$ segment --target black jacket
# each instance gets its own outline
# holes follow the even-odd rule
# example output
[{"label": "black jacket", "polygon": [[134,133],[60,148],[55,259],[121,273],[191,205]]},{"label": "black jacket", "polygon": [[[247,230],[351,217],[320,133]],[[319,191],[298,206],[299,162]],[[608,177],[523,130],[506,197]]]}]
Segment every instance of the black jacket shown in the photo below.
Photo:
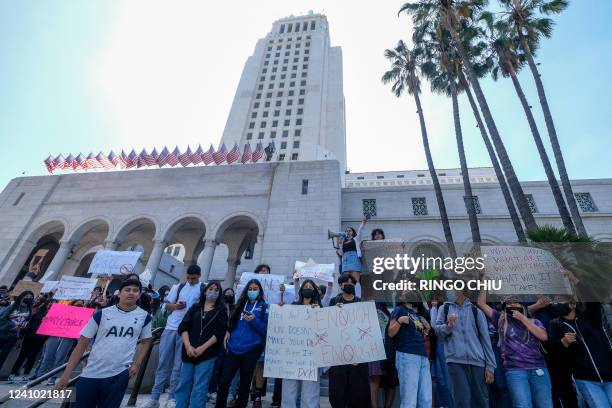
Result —
[{"label": "black jacket", "polygon": [[[575,379],[600,382],[601,381],[607,382],[612,381],[612,346],[602,327],[601,305],[597,303],[585,303],[586,311],[577,313],[577,318],[573,321],[560,317],[551,321],[549,329],[549,346],[558,358],[565,359]],[[561,340],[566,333],[577,333],[576,341],[566,348],[562,345]]]},{"label": "black jacket", "polygon": [[195,358],[187,356],[186,349],[183,344],[182,353],[182,361],[197,364],[205,360],[212,358],[217,357],[222,346],[228,323],[228,318],[226,308],[222,306],[211,310],[207,312],[203,312],[202,306],[198,303],[193,305],[187,312],[178,328],[179,335],[186,331],[188,332],[191,345],[195,348],[203,344],[215,335],[217,342],[207,349],[199,356]]}]

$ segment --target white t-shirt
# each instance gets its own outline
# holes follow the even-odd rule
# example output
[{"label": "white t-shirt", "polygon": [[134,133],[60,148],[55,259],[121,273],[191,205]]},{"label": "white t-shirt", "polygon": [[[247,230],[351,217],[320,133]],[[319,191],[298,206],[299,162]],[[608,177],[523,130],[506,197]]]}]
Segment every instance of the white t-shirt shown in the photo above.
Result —
[{"label": "white t-shirt", "polygon": [[170,291],[166,298],[167,302],[174,303],[181,301],[186,302],[186,307],[182,309],[173,311],[168,317],[165,329],[168,330],[177,330],[179,325],[187,312],[192,305],[199,302],[200,298],[201,285],[199,282],[193,285],[186,283],[181,290],[177,300],[177,294],[180,284],[174,285]]},{"label": "white t-shirt", "polygon": [[145,311],[139,307],[129,312],[123,311],[115,305],[96,311],[82,330],[80,335],[90,339],[95,337],[95,342],[88,358],[86,366],[82,373],[82,377],[91,378],[106,378],[114,376],[128,369],[132,362],[136,351],[138,338],[146,339],[152,337],[151,328],[151,316]]}]

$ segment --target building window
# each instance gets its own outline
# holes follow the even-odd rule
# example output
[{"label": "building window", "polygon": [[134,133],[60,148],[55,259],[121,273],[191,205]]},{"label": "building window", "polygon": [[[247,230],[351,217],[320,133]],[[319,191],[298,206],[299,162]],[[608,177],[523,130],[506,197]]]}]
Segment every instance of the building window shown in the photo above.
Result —
[{"label": "building window", "polygon": [[306,42],[305,45],[305,47],[309,47],[310,46],[310,42]]},{"label": "building window", "polygon": [[301,136],[301,129],[296,129],[294,132],[294,136],[298,137]]},{"label": "building window", "polygon": [[268,99],[272,97],[272,92],[268,92],[266,95],[266,99],[267,97]]},{"label": "building window", "polygon": [[258,135],[258,139],[263,139],[264,137],[264,132],[259,132]]},{"label": "building window", "polygon": [[262,121],[261,123],[260,121],[260,128],[265,128],[266,126],[266,121]]},{"label": "building window", "polygon": [[290,116],[292,113],[291,109],[287,109],[285,113],[285,115]]},{"label": "building window", "polygon": [[278,65],[279,61],[280,60],[274,60],[273,63],[274,65]]},{"label": "building window", "polygon": [[283,34],[285,30],[285,25],[283,24],[281,24],[279,32],[281,34]]},{"label": "building window", "polygon": [[269,65],[269,61],[264,61],[264,66],[268,66]]},{"label": "building window", "polygon": [[306,81],[304,80],[303,79],[300,83],[300,86],[305,86],[306,85]]},{"label": "building window", "polygon": [[298,108],[297,113],[298,115],[302,115],[303,113],[303,108]]},{"label": "building window", "polygon": [[298,149],[300,144],[300,142],[298,141],[294,141],[293,143],[293,147],[294,149]]},{"label": "building window", "polygon": [[285,119],[284,122],[284,126],[290,126],[290,121],[289,119]]},{"label": "building window", "polygon": [[268,52],[265,56],[266,60],[268,58],[270,58],[271,54],[269,53]]},{"label": "building window", "polygon": [[256,118],[257,116],[257,112],[252,112],[251,118]]},{"label": "building window", "polygon": [[574,193],[575,197],[578,204],[582,212],[597,212],[598,210],[592,198],[590,193]]},{"label": "building window", "polygon": [[274,113],[274,117],[278,117],[280,115],[280,111],[279,110],[275,110]]},{"label": "building window", "polygon": [[249,129],[254,129],[255,125],[255,122],[250,122],[249,125]]},{"label": "building window", "polygon": [[287,32],[290,33],[292,32],[292,29],[293,25],[292,24],[288,24],[287,28]]},{"label": "building window", "polygon": [[287,64],[289,60],[288,59],[284,59],[283,62],[285,64]]},{"label": "building window", "polygon": [[380,179],[384,179],[384,176],[383,175],[379,175],[375,178]]},{"label": "building window", "polygon": [[285,51],[284,56],[289,56],[290,54],[290,52],[289,51]]},{"label": "building window", "polygon": [[303,69],[306,70],[308,69],[308,64],[303,64]]},{"label": "building window", "polygon": [[285,83],[284,82],[280,82],[279,84],[279,88],[284,88]]},{"label": "building window", "polygon": [[292,73],[291,76],[292,79],[295,79],[297,75],[295,74],[297,73]]},{"label": "building window", "polygon": [[[296,50],[294,53],[294,55],[298,56],[300,54],[299,50]],[[294,62],[298,62],[299,59],[297,57]]]},{"label": "building window", "polygon": [[300,23],[296,23],[295,26],[295,32],[299,32],[300,30]]},{"label": "building window", "polygon": [[531,213],[537,213],[538,211],[536,204],[536,203],[532,194],[525,194],[525,196],[529,209]]},{"label": "building window", "polygon": [[[272,83],[270,83],[268,87],[268,89],[272,89],[274,88],[274,84]],[[262,86],[263,88],[263,85],[259,85]]]},{"label": "building window", "polygon": [[277,91],[277,97],[283,97],[283,91],[279,91],[278,93]]},{"label": "building window", "polygon": [[268,113],[270,113],[268,111],[264,111],[262,116],[265,118],[268,117]]},{"label": "building window", "polygon": [[307,56],[309,53],[309,49],[305,49],[307,50],[304,50],[304,52]]},{"label": "building window", "polygon": [[425,177],[425,175],[423,174],[417,174],[417,177]]},{"label": "building window", "polygon": [[266,80],[266,77],[265,76],[261,76],[260,79],[261,83],[262,82]]},{"label": "building window", "polygon": [[294,96],[294,92],[295,94],[294,90],[289,90],[288,92],[288,96]]},{"label": "building window", "polygon": [[261,93],[257,93],[256,95],[256,99],[260,99],[262,94]]},{"label": "building window", "polygon": [[304,99],[298,99],[298,105],[303,105],[304,103]]},{"label": "building window", "polygon": [[[291,106],[293,105],[293,101],[292,99],[288,99],[287,102],[287,106]],[[292,96],[294,95],[289,95]]]},{"label": "building window", "polygon": [[308,22],[303,22],[302,29],[302,31],[307,31],[308,26]]},{"label": "building window", "polygon": [[287,44],[285,47],[286,49],[290,49],[291,48],[291,44]]},{"label": "building window", "polygon": [[247,140],[251,140],[252,138],[252,133],[250,132],[246,134],[246,138]]},{"label": "building window", "polygon": [[481,214],[482,212],[481,207],[480,205],[478,196],[473,196],[473,203],[475,210],[476,214]]},{"label": "building window", "polygon": [[295,70],[293,71],[297,70],[298,66],[297,68],[297,65],[293,65],[292,68],[292,70]]},{"label": "building window", "polygon": [[316,26],[316,22],[315,21],[311,21],[310,26],[310,30],[314,30]]},{"label": "building window", "polygon": [[275,131],[271,131],[270,136],[270,138],[276,138],[276,136],[277,132]]},{"label": "building window", "polygon": [[425,197],[413,197],[412,200],[413,214],[416,216],[427,216],[428,214],[426,199]]},{"label": "building window", "polygon": [[281,148],[281,150],[285,150],[287,147],[287,142],[281,142],[280,150]]},{"label": "building window", "polygon": [[280,53],[276,52],[278,53],[275,53],[275,57],[280,57]]},{"label": "building window", "polygon": [[307,76],[307,72],[302,72],[301,75],[302,78],[306,78]]},{"label": "building window", "polygon": [[286,78],[286,74],[281,74],[281,80],[284,80]]},{"label": "building window", "polygon": [[280,161],[284,161],[285,159],[285,154],[279,154],[278,159]]},{"label": "building window", "polygon": [[270,45],[267,49],[267,51],[271,51],[272,49],[272,48]]},{"label": "building window", "polygon": [[260,104],[259,102],[255,102],[254,104],[254,108],[256,109],[259,108]]},{"label": "building window", "polygon": [[[289,86],[291,87],[295,87],[295,81],[291,81]],[[292,76],[294,75],[296,74],[292,74]]]},{"label": "building window", "polygon": [[364,176],[358,176],[357,179],[360,180],[364,180]]},{"label": "building window", "polygon": [[299,57],[298,59],[297,57],[293,59],[294,64],[295,63],[299,62]]},{"label": "building window", "polygon": [[291,157],[291,160],[298,160],[298,153],[293,153]]},{"label": "building window", "polygon": [[282,102],[283,101],[277,100],[275,104],[276,108],[277,107],[281,106]]},{"label": "building window", "polygon": [[282,136],[283,138],[287,138],[289,133],[288,130],[283,130]]},{"label": "building window", "polygon": [[300,48],[301,44],[299,42],[297,45],[296,43],[296,48]]},{"label": "building window", "polygon": [[263,68],[265,69],[262,69],[262,73],[264,74],[267,73],[267,68]]},{"label": "building window", "polygon": [[277,72],[277,67],[273,67],[272,72],[275,73]]},{"label": "building window", "polygon": [[369,217],[375,217],[377,216],[377,212],[376,199],[363,199],[362,201],[362,205],[363,215]]},{"label": "building window", "polygon": [[264,107],[266,108],[269,108],[270,107],[270,103],[271,102],[267,101],[264,103]]},{"label": "building window", "polygon": [[283,72],[286,72],[287,71],[287,67],[285,66],[283,66],[282,69]]},{"label": "building window", "polygon": [[297,119],[296,120],[296,125],[298,126],[302,125],[302,120],[303,119],[299,118]]},{"label": "building window", "polygon": [[300,89],[299,94],[300,95],[305,95],[305,89]]},{"label": "building window", "polygon": [[397,175],[396,178],[403,178],[406,176],[402,175]]},{"label": "building window", "polygon": [[272,125],[273,128],[276,128],[278,125],[278,120],[273,120]]}]

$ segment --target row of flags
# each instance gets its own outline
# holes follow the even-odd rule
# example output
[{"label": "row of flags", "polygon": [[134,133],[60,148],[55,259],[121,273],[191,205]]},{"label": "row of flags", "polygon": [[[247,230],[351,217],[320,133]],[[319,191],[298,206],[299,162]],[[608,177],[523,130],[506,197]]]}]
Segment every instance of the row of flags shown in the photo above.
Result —
[{"label": "row of flags", "polygon": [[249,143],[246,144],[241,152],[237,142],[229,152],[223,143],[216,152],[212,146],[205,152],[200,145],[194,152],[189,146],[183,153],[176,147],[172,152],[166,147],[159,153],[155,148],[149,153],[145,148],[138,154],[134,149],[127,155],[123,150],[120,154],[116,154],[112,151],[107,155],[101,152],[96,155],[90,154],[86,156],[80,154],[76,157],[71,154],[64,158],[61,154],[55,157],[50,156],[43,161],[47,169],[51,173],[55,170],[71,169],[76,170],[84,170],[102,168],[106,169],[119,168],[123,169],[149,167],[155,166],[160,167],[167,166],[174,167],[179,165],[185,167],[192,165],[209,165],[213,163],[219,165],[223,163],[232,164],[239,160],[244,164],[249,162],[256,163],[262,158],[264,151],[262,143],[260,141],[253,152]]}]

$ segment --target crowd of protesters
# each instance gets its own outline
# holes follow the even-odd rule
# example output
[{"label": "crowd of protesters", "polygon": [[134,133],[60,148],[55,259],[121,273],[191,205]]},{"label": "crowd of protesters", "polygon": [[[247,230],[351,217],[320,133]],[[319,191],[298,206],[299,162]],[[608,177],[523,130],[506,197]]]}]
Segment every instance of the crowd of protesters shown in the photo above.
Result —
[{"label": "crowd of protesters", "polygon": [[[595,408],[612,406],[612,344],[608,335],[609,323],[599,303],[578,303],[572,296],[539,297],[537,302],[526,304],[518,297],[507,297],[501,302],[488,302],[483,291],[473,303],[463,291],[445,293],[446,301],[436,292],[427,301],[416,292],[398,293],[393,304],[375,302],[379,326],[384,340],[386,359],[367,363],[341,365],[319,369],[319,378],[328,378],[330,403],[333,408],[390,408],[398,401],[400,407],[518,407],[580,407]],[[46,384],[64,388],[85,352],[90,349],[87,363],[76,385],[76,407],[119,407],[126,391],[129,378],[139,372],[152,336],[152,315],[165,314],[167,319],[159,344],[154,383],[146,408],[158,408],[162,393],[167,392],[167,407],[205,407],[208,401],[218,407],[261,407],[268,381],[275,381],[272,406],[310,408],[320,407],[321,381],[266,379],[263,375],[264,354],[269,308],[260,279],[251,279],[239,293],[234,287],[223,288],[218,281],[200,282],[200,267],[193,265],[186,270],[186,282],[155,290],[150,286],[143,288],[138,275],[127,275],[113,296],[105,294],[101,287],[95,287],[88,301],[73,301],[70,305],[97,309],[77,339],[39,335],[37,330],[53,301],[52,294],[37,295],[25,290],[11,301],[6,287],[0,287],[0,364],[4,364],[15,345],[20,344],[9,378],[10,382],[27,381],[42,375],[67,362],[61,378],[50,377]],[[311,279],[295,280],[295,298],[285,300],[282,284],[280,305],[291,304],[309,307],[339,307],[360,301],[359,243],[365,219],[358,231],[347,227],[339,254],[343,271],[337,276],[337,294],[332,283],[319,286]],[[384,231],[377,229],[370,234],[373,240],[385,239]],[[259,274],[270,274],[270,266],[261,264],[254,271]]]}]

